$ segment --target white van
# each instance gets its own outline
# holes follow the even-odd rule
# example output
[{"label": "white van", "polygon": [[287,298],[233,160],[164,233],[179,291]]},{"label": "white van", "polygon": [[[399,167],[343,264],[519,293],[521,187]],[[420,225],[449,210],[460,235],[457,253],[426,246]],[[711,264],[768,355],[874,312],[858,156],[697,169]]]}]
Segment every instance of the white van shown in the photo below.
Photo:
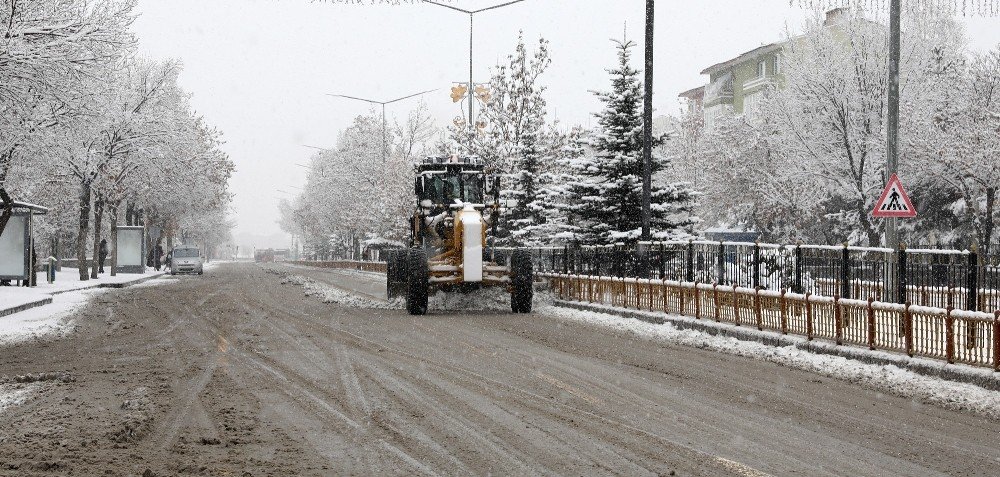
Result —
[{"label": "white van", "polygon": [[170,263],[170,274],[175,275],[178,273],[192,273],[203,274],[203,260],[200,251],[197,247],[185,245],[179,245],[172,248]]}]

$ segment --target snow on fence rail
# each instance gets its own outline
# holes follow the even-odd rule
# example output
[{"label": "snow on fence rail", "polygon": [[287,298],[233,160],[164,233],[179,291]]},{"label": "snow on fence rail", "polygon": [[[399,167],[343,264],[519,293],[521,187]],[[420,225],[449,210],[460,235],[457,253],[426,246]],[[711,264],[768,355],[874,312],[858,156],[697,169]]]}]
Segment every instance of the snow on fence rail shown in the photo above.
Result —
[{"label": "snow on fence rail", "polygon": [[1000,311],[989,313],[878,302],[870,298],[863,300],[709,284],[650,279],[623,278],[544,273],[540,275],[550,281],[552,291],[561,299],[676,314],[768,330],[803,336],[810,340],[819,338],[842,344],[867,346],[873,350],[881,350],[995,369],[1000,372]]}]

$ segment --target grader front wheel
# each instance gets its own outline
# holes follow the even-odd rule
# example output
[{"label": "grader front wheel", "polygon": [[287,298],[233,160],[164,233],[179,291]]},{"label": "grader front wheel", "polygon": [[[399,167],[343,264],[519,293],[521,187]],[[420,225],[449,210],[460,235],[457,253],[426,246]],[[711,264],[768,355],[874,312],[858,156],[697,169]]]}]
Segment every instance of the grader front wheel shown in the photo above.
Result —
[{"label": "grader front wheel", "polygon": [[409,250],[406,256],[406,270],[407,278],[406,305],[408,313],[412,315],[422,315],[426,314],[428,305],[429,283],[429,272],[426,252],[422,249],[418,248],[414,248]]},{"label": "grader front wheel", "polygon": [[531,258],[528,251],[519,249],[513,252],[510,263],[512,292],[511,297],[511,308],[513,313],[530,313],[532,308],[533,290],[533,268]]},{"label": "grader front wheel", "polygon": [[407,281],[408,277],[406,265],[407,265],[407,252],[409,251],[404,249],[399,251],[390,251],[387,257],[387,297],[391,300],[400,296],[405,295],[407,288]]}]

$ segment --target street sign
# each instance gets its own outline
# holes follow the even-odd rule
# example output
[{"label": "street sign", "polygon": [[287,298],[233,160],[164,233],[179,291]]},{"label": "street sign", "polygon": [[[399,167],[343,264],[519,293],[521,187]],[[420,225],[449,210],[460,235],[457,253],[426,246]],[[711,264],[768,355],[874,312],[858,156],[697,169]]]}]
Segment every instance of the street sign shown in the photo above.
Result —
[{"label": "street sign", "polygon": [[157,242],[161,234],[161,227],[153,225],[147,228],[148,235],[153,242]]},{"label": "street sign", "polygon": [[916,211],[901,182],[896,174],[892,174],[887,185],[883,191],[872,212],[872,216],[878,218],[911,218],[916,217]]}]

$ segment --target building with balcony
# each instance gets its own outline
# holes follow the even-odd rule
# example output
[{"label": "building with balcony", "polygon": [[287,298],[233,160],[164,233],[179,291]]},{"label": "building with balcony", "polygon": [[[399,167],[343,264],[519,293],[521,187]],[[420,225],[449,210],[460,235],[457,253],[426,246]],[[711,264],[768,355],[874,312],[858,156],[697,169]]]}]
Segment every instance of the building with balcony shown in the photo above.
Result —
[{"label": "building with balcony", "polygon": [[[708,84],[683,92],[679,96],[687,101],[689,113],[694,113],[700,109],[704,117],[704,128],[712,129],[720,117],[727,115],[737,115],[752,121],[759,110],[762,98],[767,85],[778,81],[782,74],[782,49],[795,38],[768,44],[752,49],[737,56],[705,68],[701,73],[709,77]],[[827,11],[824,26],[835,25],[849,14],[845,7]]]}]

